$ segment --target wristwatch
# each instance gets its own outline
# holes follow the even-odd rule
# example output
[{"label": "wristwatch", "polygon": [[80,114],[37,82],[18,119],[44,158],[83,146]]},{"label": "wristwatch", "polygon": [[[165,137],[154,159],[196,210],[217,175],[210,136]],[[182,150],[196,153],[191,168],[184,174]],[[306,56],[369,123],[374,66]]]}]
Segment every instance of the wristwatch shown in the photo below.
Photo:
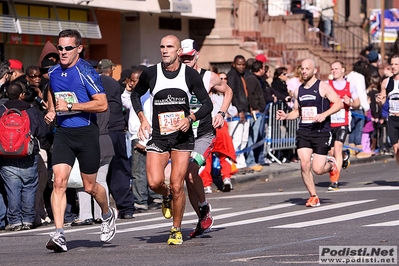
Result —
[{"label": "wristwatch", "polygon": [[221,111],[219,111],[218,114],[220,114],[224,119],[225,117],[225,112]]},{"label": "wristwatch", "polygon": [[68,103],[67,106],[69,112],[73,111],[72,110],[73,104],[72,103]]}]

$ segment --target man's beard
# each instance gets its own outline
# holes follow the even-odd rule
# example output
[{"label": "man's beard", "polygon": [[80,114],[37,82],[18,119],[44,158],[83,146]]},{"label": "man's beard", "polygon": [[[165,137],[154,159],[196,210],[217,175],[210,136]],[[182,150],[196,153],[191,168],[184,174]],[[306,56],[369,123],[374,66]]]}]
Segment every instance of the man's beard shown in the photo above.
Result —
[{"label": "man's beard", "polygon": [[306,79],[302,77],[303,81],[306,82],[310,80],[313,76],[314,75],[309,75]]}]

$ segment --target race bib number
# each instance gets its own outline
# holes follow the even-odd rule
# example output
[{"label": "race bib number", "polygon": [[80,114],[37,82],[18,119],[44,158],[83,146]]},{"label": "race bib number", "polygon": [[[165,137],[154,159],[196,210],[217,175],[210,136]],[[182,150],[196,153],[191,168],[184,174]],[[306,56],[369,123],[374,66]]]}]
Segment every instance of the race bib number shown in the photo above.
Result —
[{"label": "race bib number", "polygon": [[301,122],[305,124],[312,123],[313,123],[315,118],[317,114],[317,107],[313,106],[308,107],[308,106],[306,107],[302,107],[301,112],[302,113],[301,118]]},{"label": "race bib number", "polygon": [[392,113],[399,113],[399,100],[397,99],[393,100],[390,100],[389,103],[389,111]]},{"label": "race bib number", "polygon": [[160,127],[160,134],[163,135],[167,135],[175,132],[178,131],[176,128],[180,120],[184,119],[185,118],[184,111],[180,111],[176,112],[170,112],[162,113],[158,114],[159,125]]},{"label": "race bib number", "polygon": [[[63,99],[68,103],[77,103],[79,102],[75,93],[73,92],[61,91],[63,92],[54,92],[55,97],[56,101],[61,98],[62,99]],[[70,111],[63,112],[59,111],[58,113],[57,111],[57,115],[61,116],[75,114],[80,113],[80,111],[74,111],[68,112]]]},{"label": "race bib number", "polygon": [[345,121],[345,109],[342,109],[336,113],[332,114],[331,117],[331,123],[344,123]]}]

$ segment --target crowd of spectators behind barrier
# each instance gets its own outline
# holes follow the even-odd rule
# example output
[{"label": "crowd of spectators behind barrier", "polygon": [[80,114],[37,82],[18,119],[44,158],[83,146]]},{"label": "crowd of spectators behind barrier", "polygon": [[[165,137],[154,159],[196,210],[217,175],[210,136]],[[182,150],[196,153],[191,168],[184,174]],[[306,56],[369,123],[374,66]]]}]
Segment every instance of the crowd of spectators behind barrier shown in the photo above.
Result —
[{"label": "crowd of spectators behind barrier", "polygon": [[[230,70],[226,73],[213,69],[233,90],[234,96],[231,107],[227,113],[226,121],[231,141],[237,156],[222,156],[224,167],[230,169],[219,172],[213,171],[212,167],[205,168],[214,179],[230,175],[259,171],[273,163],[268,156],[263,153],[263,145],[255,149],[251,149],[251,145],[264,141],[266,136],[267,120],[264,116],[275,116],[265,110],[270,104],[285,103],[287,111],[293,106],[292,95],[301,83],[301,66],[277,66],[273,71],[267,57],[261,54],[253,58],[246,59],[241,55],[235,56]],[[358,92],[361,106],[358,110],[352,110],[351,132],[345,144],[351,148],[352,156],[364,157],[390,152],[390,144],[386,132],[387,106],[379,108],[375,100],[376,95],[380,92],[380,84],[384,78],[391,76],[390,65],[386,58],[382,58],[377,51],[370,46],[361,51],[360,60],[345,68],[347,81],[354,83]],[[15,58],[0,63],[1,104],[7,101],[6,90],[10,83],[17,83],[23,88],[25,95],[24,100],[44,114],[49,100],[47,95],[48,81],[47,70],[58,62],[58,53],[54,45],[48,42],[43,49],[38,66],[28,66],[25,71],[21,62]],[[10,227],[10,219],[7,215],[10,204],[4,185],[3,177],[0,181],[0,230],[26,230],[51,223],[52,219],[50,200],[52,186],[51,159],[51,146],[55,124],[49,124],[46,136],[39,139],[41,148],[38,165],[37,188],[33,194],[35,205],[35,219],[24,226],[16,227],[13,223]],[[118,194],[125,197],[120,199],[120,209],[125,209],[119,218],[130,219],[137,210],[144,211],[148,209],[160,207],[160,198],[151,191],[133,184],[133,193],[131,183],[136,181],[132,176],[132,164],[124,162],[122,168],[116,163],[108,162],[111,171],[124,169],[124,173],[131,182],[123,181],[123,186],[117,188],[109,187],[114,199]],[[133,132],[133,125],[129,125],[129,110],[117,114],[122,118],[120,128],[116,128],[113,139],[114,145],[119,145],[123,150],[114,150],[118,158],[124,157],[132,161],[132,154],[137,153],[145,157],[145,152],[135,137],[130,136],[129,130]],[[84,225],[91,224],[99,220],[99,214],[79,214],[79,207],[76,203],[77,189],[67,189],[67,208],[64,221],[66,225]],[[103,73],[110,70],[104,80],[109,78],[120,79],[113,85],[118,87],[118,95],[131,92],[144,66],[140,66],[136,69],[124,69],[120,78],[112,76],[113,63],[109,60],[104,68],[99,71]],[[297,162],[295,150],[284,150],[274,155],[282,162]],[[391,53],[399,51],[399,41],[397,41]],[[88,60],[94,68],[99,64],[96,60]],[[109,174],[105,186],[112,184],[111,175]],[[211,193],[208,174],[207,193]],[[120,145],[122,140],[126,140],[127,145]],[[122,106],[122,102],[119,98],[117,106]],[[136,193],[145,193],[137,197]],[[140,165],[144,164],[142,157]]]}]

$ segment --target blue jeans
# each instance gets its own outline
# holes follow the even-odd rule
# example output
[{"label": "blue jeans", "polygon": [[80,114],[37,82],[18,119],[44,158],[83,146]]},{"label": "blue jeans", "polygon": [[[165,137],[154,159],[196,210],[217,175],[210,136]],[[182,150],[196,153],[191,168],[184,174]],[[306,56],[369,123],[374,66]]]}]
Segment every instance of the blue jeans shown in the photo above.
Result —
[{"label": "blue jeans", "polygon": [[6,203],[5,205],[4,197],[6,197],[6,193],[4,187],[3,180],[0,180],[0,228],[4,228],[6,224]]},{"label": "blue jeans", "polygon": [[292,13],[295,14],[304,14],[304,16],[303,20],[308,20],[309,25],[312,27],[314,27],[313,16],[313,12],[312,14],[309,10],[299,9],[296,9],[292,10]]},{"label": "blue jeans", "polygon": [[[264,121],[260,116],[256,121],[252,118],[250,122],[249,134],[247,147],[249,148],[254,144],[256,143],[260,134],[261,123]],[[258,162],[256,162],[253,149],[252,150],[252,147],[250,151],[246,153],[246,162],[247,166],[252,166],[256,164]]]},{"label": "blue jeans", "polygon": [[146,170],[146,155],[140,151],[134,148],[138,142],[138,139],[133,139],[131,143],[132,151],[132,175],[133,179],[132,188],[134,196],[134,200],[136,204],[144,205],[148,205],[149,196],[154,199],[162,199],[161,195],[156,193],[149,188],[147,179]]},{"label": "blue jeans", "polygon": [[7,217],[9,225],[33,224],[35,217],[35,196],[38,184],[38,155],[32,155],[22,158],[2,158],[0,161],[1,166],[0,173],[4,181],[5,188],[7,195],[8,208],[7,213]]},{"label": "blue jeans", "polygon": [[356,110],[351,110],[351,111],[353,115],[352,115],[351,128],[352,130],[349,136],[349,143],[353,143],[356,145],[361,145],[362,132],[364,125],[365,121],[363,109],[360,109]]},{"label": "blue jeans", "polygon": [[330,46],[328,42],[329,42],[329,38],[327,37],[332,37],[332,41],[334,37],[332,30],[333,30],[333,24],[332,26],[333,21],[331,20],[323,20],[323,30],[326,36],[323,36],[323,47],[329,48],[328,47]]}]

